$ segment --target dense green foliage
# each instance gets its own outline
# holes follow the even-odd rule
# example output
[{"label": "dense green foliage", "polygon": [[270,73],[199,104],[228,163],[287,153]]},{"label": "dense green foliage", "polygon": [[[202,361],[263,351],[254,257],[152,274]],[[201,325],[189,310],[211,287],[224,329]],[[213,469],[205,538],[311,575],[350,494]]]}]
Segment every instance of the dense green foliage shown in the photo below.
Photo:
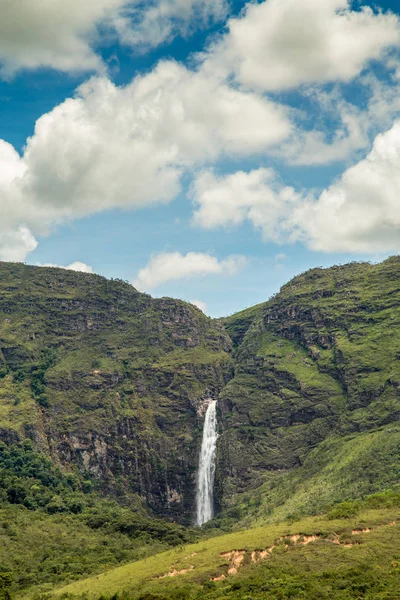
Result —
[{"label": "dense green foliage", "polygon": [[[82,578],[134,560],[138,563],[120,568],[131,578],[131,588],[106,575],[94,580],[91,598],[119,596],[120,600],[157,597],[174,598],[269,600],[273,598],[394,599],[400,597],[396,581],[399,558],[393,548],[399,541],[396,527],[374,531],[367,543],[353,544],[350,565],[344,548],[318,541],[315,545],[274,552],[270,561],[257,565],[246,564],[235,580],[209,581],[225,567],[218,550],[228,540],[220,533],[237,531],[228,548],[260,547],[254,526],[282,522],[295,528],[304,516],[325,514],[325,529],[342,527],[344,539],[352,539],[350,531],[336,519],[356,519],[371,508],[384,513],[397,517],[400,468],[400,257],[394,257],[378,265],[356,263],[330,269],[314,269],[293,279],[271,300],[223,320],[214,321],[190,304],[166,298],[155,300],[120,281],[110,281],[94,275],[0,263],[0,600],[29,589],[28,598],[39,597],[58,584]],[[215,493],[219,515],[199,533],[174,522],[192,525],[197,462],[204,408],[208,398],[218,398],[220,432]],[[184,578],[156,580],[164,568],[188,566],[182,546],[200,537],[208,559],[193,559],[194,571]],[[173,553],[139,560],[174,546]],[[138,588],[135,583],[140,572],[148,573]],[[97,588],[103,577],[110,585],[102,591]],[[280,528],[263,531],[267,537]],[[194,551],[202,557],[201,545]]]},{"label": "dense green foliage", "polygon": [[130,508],[102,498],[92,490],[92,482],[81,478],[79,474],[62,472],[45,456],[33,450],[31,441],[27,440],[22,444],[7,445],[0,443],[0,587],[10,586],[15,590],[39,584],[52,584],[97,572],[113,565],[143,557],[171,546],[180,545],[194,539],[194,533],[174,523],[170,523],[150,515],[138,499],[130,498]]},{"label": "dense green foliage", "polygon": [[0,440],[13,441],[29,437],[38,448],[51,455],[61,466],[73,464],[99,483],[103,491],[117,498],[130,494],[140,495],[155,512],[191,524],[194,499],[193,481],[195,475],[199,438],[199,408],[203,399],[219,393],[232,374],[231,341],[221,324],[206,317],[193,305],[169,298],[153,299],[120,280],[110,281],[98,276],[57,269],[30,267],[20,264],[0,263]]},{"label": "dense green foliage", "polygon": [[53,465],[52,461],[44,455],[33,450],[33,446],[31,440],[26,440],[21,444],[16,444],[9,446],[4,443],[0,442],[0,502],[22,505],[30,509],[45,508],[48,513],[64,512],[81,513],[84,505],[84,497],[83,493],[91,490],[92,485],[90,481],[81,482],[77,475],[64,473]]}]

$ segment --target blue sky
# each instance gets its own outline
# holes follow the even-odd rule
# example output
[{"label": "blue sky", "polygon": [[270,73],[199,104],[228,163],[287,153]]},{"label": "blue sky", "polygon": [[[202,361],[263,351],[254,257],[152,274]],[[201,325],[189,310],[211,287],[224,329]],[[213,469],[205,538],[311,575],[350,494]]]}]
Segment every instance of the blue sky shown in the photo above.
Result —
[{"label": "blue sky", "polygon": [[169,295],[198,303],[210,316],[223,316],[267,299],[292,276],[307,269],[358,260],[377,261],[400,250],[400,61],[400,10],[394,1],[350,2],[343,0],[269,0],[248,4],[234,0],[154,0],[144,3],[137,0],[71,0],[64,15],[63,0],[25,0],[0,9],[0,259],[24,261],[30,264],[69,266],[127,280],[155,296]]}]

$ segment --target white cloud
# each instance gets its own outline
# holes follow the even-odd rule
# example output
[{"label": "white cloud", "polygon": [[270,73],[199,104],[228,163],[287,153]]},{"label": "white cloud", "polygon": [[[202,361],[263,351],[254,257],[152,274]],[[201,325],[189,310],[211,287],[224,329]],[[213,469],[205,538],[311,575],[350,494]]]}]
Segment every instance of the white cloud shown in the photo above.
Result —
[{"label": "white cloud", "polygon": [[395,251],[400,251],[400,122],[397,122],[389,131],[376,137],[372,150],[366,158],[347,170],[337,182],[322,193],[316,202],[310,200],[297,207],[292,216],[292,222],[296,224],[301,232],[299,239],[305,240],[310,249],[331,252],[345,251],[369,253]]},{"label": "white cloud", "polygon": [[206,303],[202,301],[197,299],[192,299],[194,300],[190,300],[190,303],[194,305],[198,308],[204,313],[206,313],[207,309],[207,305]]},{"label": "white cloud", "polygon": [[139,271],[137,277],[132,283],[133,286],[142,291],[148,291],[170,281],[175,280],[212,275],[234,275],[246,265],[246,258],[242,256],[232,256],[220,261],[214,256],[206,253],[190,252],[184,256],[178,252],[169,253],[165,252],[153,256],[145,267]]},{"label": "white cloud", "polygon": [[[310,105],[309,109],[305,115],[307,119],[312,113],[314,121],[312,130],[303,129],[301,124],[294,130],[291,137],[275,150],[275,154],[285,159],[288,163],[296,165],[322,165],[345,160],[357,151],[369,145],[369,133],[372,127],[378,128],[380,124],[377,115],[373,115],[372,96],[369,104],[366,108],[361,109],[345,101],[339,89],[327,92],[319,88],[311,88],[306,95]],[[338,123],[335,128],[334,123]]]},{"label": "white cloud", "polygon": [[338,85],[327,89],[322,86],[311,86],[301,92],[307,104],[307,110],[297,110],[293,116],[298,125],[293,127],[291,136],[271,152],[292,165],[323,165],[347,160],[353,156],[359,154],[360,150],[369,148],[374,137],[379,133],[391,127],[400,110],[400,85],[395,79],[378,78],[370,71],[358,79],[358,106],[344,100],[342,86]]},{"label": "white cloud", "polygon": [[0,261],[20,262],[24,260],[27,254],[33,251],[37,247],[38,243],[28,228],[21,226],[14,230],[10,230],[0,231]]},{"label": "white cloud", "polygon": [[106,78],[94,78],[79,88],[77,96],[67,100],[37,120],[34,135],[28,140],[22,157],[8,144],[0,139],[0,191],[2,200],[0,232],[16,232],[21,225],[31,230],[33,235],[46,235],[54,224],[113,208],[137,208],[170,201],[179,193],[181,177],[185,169],[226,156],[248,156],[259,153],[286,137],[291,129],[284,109],[254,94],[242,92],[170,61],[160,63],[150,74],[137,77],[124,88],[117,87]]},{"label": "white cloud", "polygon": [[91,46],[98,36],[97,25],[110,18],[125,0],[83,0],[34,0],[2,0],[0,7],[0,62],[2,66],[1,73],[6,76],[22,68],[52,67],[64,71],[82,71],[101,68],[101,61]]},{"label": "white cloud", "polygon": [[177,35],[185,36],[193,30],[205,27],[210,23],[224,19],[228,11],[228,0],[147,0],[145,6],[131,3],[124,7],[114,21],[116,29],[123,44],[133,46],[142,51],[170,40]]},{"label": "white cloud", "polygon": [[277,179],[274,170],[261,168],[247,173],[242,171],[218,178],[212,171],[206,171],[200,174],[195,181],[192,188],[192,195],[196,208],[193,219],[193,224],[206,229],[212,229],[217,227],[236,226],[248,220],[257,228],[261,229],[265,240],[280,241],[288,217],[293,209],[301,201],[301,197],[293,188],[282,185]]},{"label": "white cloud", "polygon": [[272,171],[261,169],[247,173],[241,172],[219,178],[208,172],[199,175],[193,190],[194,199],[198,207],[194,215],[194,224],[207,228],[239,224],[248,219],[255,228],[261,229],[265,240],[280,242],[301,242],[314,251],[363,253],[400,252],[400,124],[398,120],[390,130],[376,137],[371,151],[366,157],[344,172],[338,181],[322,192],[318,198],[307,197],[281,185],[276,179]]},{"label": "white cloud", "polygon": [[303,84],[333,81],[351,81],[372,59],[382,59],[390,48],[400,47],[400,19],[392,13],[374,13],[370,7],[364,7],[357,11],[350,10],[348,0],[270,0],[259,3],[249,3],[243,16],[229,20],[227,33],[209,49],[207,61],[209,70],[225,77],[232,73],[237,81],[246,86],[264,91],[274,91],[298,87]]},{"label": "white cloud", "polygon": [[42,264],[37,263],[37,266],[46,267],[61,268],[59,269],[71,270],[79,272],[88,273],[93,273],[93,268],[90,266],[84,263],[79,261],[76,261],[67,266],[64,266],[50,263]]},{"label": "white cloud", "polygon": [[142,50],[170,40],[176,35],[186,35],[192,30],[225,17],[228,8],[225,0],[151,0],[144,2],[136,0],[58,0],[1,0],[0,5],[0,75],[7,77],[20,69],[35,69],[41,67],[49,67],[66,72],[76,72],[105,69],[101,59],[96,52],[96,47],[106,29],[108,36],[119,36],[121,43],[138,47]]}]

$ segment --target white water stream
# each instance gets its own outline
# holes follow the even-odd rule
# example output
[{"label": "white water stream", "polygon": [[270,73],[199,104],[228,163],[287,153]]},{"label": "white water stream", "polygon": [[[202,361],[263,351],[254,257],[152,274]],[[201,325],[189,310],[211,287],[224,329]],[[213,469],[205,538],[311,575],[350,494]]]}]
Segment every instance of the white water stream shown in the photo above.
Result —
[{"label": "white water stream", "polygon": [[197,512],[196,517],[196,524],[200,526],[213,518],[213,495],[215,471],[215,467],[216,451],[218,435],[217,430],[216,401],[211,401],[207,409],[204,424],[202,444],[200,454],[198,476],[197,487],[196,506]]}]

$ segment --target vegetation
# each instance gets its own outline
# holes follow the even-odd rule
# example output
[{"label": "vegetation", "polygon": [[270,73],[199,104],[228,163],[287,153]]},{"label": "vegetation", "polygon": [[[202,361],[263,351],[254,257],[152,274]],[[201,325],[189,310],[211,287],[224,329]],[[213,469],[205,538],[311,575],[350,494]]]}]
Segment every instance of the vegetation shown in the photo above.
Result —
[{"label": "vegetation", "polygon": [[169,547],[183,544],[195,538],[195,533],[174,523],[169,523],[150,514],[139,499],[129,498],[130,509],[102,498],[95,492],[91,481],[82,479],[79,474],[74,472],[66,473],[55,467],[48,458],[32,450],[32,443],[27,440],[22,444],[10,445],[0,443],[0,585],[11,587],[15,590],[40,584],[50,584],[87,575],[130,560],[135,560]]},{"label": "vegetation", "polygon": [[[171,298],[153,299],[125,283],[92,275],[1,262],[0,266],[0,599],[88,598],[94,600],[218,599],[265,600],[293,598],[399,599],[399,527],[399,503],[400,459],[400,257],[394,257],[378,265],[355,263],[330,269],[314,269],[295,278],[269,301],[222,320],[207,319],[196,307]],[[220,432],[215,494],[218,516],[201,531],[191,529],[194,504],[195,478],[205,400],[218,398]],[[236,575],[229,575],[235,550],[242,558]]]},{"label": "vegetation", "polygon": [[[248,600],[325,599],[398,599],[400,591],[400,527],[397,521],[400,515],[400,493],[390,492],[369,497],[362,502],[337,505],[328,515],[272,525],[217,537],[158,555],[105,573],[99,577],[81,581],[54,591],[41,598],[55,599],[59,598],[95,600],[117,598],[121,600],[190,599],[195,598]],[[243,557],[235,564],[232,551]],[[227,573],[236,564],[237,573]]]},{"label": "vegetation", "polygon": [[218,393],[232,374],[231,341],[221,325],[205,316],[193,305],[166,298],[155,300],[120,281],[110,281],[98,276],[51,268],[40,268],[11,263],[0,263],[0,440],[16,442],[27,437],[33,440],[35,448],[51,455],[61,467],[73,465],[85,476],[96,480],[101,491],[117,498],[138,494],[156,513],[191,524],[194,499],[193,485],[198,447],[198,410],[202,399]]},{"label": "vegetation", "polygon": [[222,391],[219,402],[224,433],[221,439],[218,468],[222,506],[248,524],[254,520],[279,519],[292,515],[316,514],[340,499],[351,499],[385,489],[399,482],[400,468],[400,436],[398,424],[400,417],[400,278],[400,257],[393,257],[380,264],[357,263],[325,269],[313,269],[295,278],[268,302],[228,318],[225,325],[236,345],[235,376]]}]

